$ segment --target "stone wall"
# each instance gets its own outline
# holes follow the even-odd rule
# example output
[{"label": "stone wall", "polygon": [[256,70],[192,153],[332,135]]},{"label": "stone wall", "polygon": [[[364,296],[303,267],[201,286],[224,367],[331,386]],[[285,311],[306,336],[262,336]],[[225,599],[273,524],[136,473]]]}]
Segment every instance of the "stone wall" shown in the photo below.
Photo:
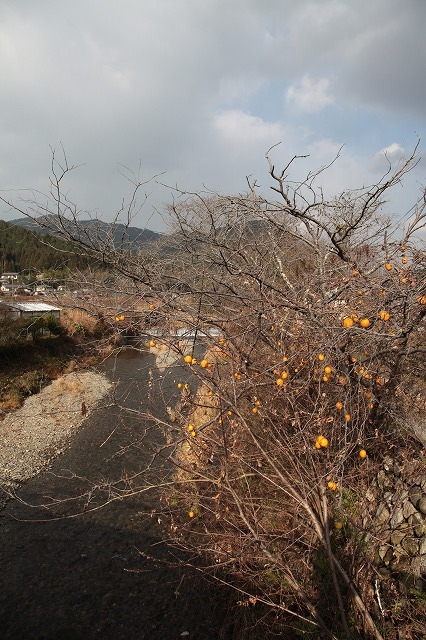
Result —
[{"label": "stone wall", "polygon": [[419,470],[422,466],[417,463],[402,466],[392,458],[387,457],[376,477],[375,483],[367,492],[368,514],[364,519],[364,528],[369,531],[365,540],[376,548],[376,564],[380,574],[384,576],[395,573],[404,579],[411,578],[412,585],[417,588],[426,590],[426,475],[419,474]]}]

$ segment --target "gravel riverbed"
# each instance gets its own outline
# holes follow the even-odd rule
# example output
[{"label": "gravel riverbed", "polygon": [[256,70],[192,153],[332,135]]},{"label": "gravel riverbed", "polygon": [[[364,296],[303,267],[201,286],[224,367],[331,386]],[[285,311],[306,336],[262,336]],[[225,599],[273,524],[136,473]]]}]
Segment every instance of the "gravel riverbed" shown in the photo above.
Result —
[{"label": "gravel riverbed", "polygon": [[39,393],[27,398],[21,408],[7,416],[0,424],[0,487],[2,491],[0,498],[0,507],[4,505],[5,501],[12,495],[22,482],[29,480],[51,464],[54,459],[64,451],[72,436],[93,409],[108,393],[112,385],[105,375],[90,371],[80,371],[65,375],[54,381]]}]

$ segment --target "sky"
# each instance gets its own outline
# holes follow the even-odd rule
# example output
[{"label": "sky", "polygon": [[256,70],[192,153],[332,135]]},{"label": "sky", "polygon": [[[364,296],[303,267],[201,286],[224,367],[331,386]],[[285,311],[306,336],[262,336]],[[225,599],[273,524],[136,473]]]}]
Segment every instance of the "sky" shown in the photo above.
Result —
[{"label": "sky", "polygon": [[[73,0],[0,0],[0,195],[21,203],[31,188],[44,195],[49,189],[52,148],[60,159],[63,147],[69,164],[79,166],[67,175],[64,189],[85,218],[97,216],[109,222],[132,195],[132,176],[147,182],[141,193],[148,196],[132,224],[163,231],[165,206],[172,201],[173,187],[194,192],[204,189],[234,194],[245,190],[249,175],[272,197],[265,153],[273,144],[272,158],[277,167],[284,166],[293,155],[310,155],[295,166],[291,178],[300,179],[311,170],[330,162],[343,144],[341,157],[319,180],[328,195],[375,182],[386,167],[386,155],[395,164],[411,152],[420,137],[420,153],[426,146],[426,40],[424,36],[426,5],[424,0]],[[412,206],[426,183],[426,161],[421,161],[402,185],[394,188],[386,209],[391,215],[403,215]],[[19,216],[0,203],[0,218],[9,220]]]}]

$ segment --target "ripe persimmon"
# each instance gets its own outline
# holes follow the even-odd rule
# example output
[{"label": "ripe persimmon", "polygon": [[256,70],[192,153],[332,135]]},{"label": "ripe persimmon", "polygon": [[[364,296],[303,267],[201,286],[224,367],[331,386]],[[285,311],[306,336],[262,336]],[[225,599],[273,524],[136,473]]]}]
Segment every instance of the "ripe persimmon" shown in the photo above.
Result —
[{"label": "ripe persimmon", "polygon": [[320,447],[325,448],[327,448],[329,444],[329,443],[328,439],[325,436],[319,435],[317,441],[320,445]]}]

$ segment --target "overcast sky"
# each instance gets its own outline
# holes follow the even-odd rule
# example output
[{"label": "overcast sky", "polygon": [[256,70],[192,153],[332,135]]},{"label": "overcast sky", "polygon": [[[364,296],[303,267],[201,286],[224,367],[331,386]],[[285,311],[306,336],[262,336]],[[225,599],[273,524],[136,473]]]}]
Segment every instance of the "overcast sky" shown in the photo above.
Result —
[{"label": "overcast sky", "polygon": [[[143,180],[165,171],[160,180],[192,191],[206,187],[234,194],[244,189],[246,175],[253,175],[266,190],[270,184],[264,154],[271,145],[282,142],[272,155],[278,166],[295,154],[311,154],[300,166],[300,176],[318,165],[329,162],[343,143],[343,155],[322,180],[329,193],[375,181],[384,166],[383,149],[396,161],[413,148],[420,136],[422,150],[426,144],[426,0],[99,0],[0,0],[0,190],[31,187],[45,192],[48,188],[51,147],[64,146],[70,163],[83,165],[71,175],[66,187],[79,207],[110,221],[130,191],[121,165],[137,171]],[[411,206],[426,181],[425,160],[410,175],[405,185],[394,192],[389,211],[403,213]],[[151,196],[133,224],[161,230],[162,219],[152,211],[171,201],[171,193],[153,184],[146,187]],[[1,205],[0,215],[4,220],[18,217]]]}]

